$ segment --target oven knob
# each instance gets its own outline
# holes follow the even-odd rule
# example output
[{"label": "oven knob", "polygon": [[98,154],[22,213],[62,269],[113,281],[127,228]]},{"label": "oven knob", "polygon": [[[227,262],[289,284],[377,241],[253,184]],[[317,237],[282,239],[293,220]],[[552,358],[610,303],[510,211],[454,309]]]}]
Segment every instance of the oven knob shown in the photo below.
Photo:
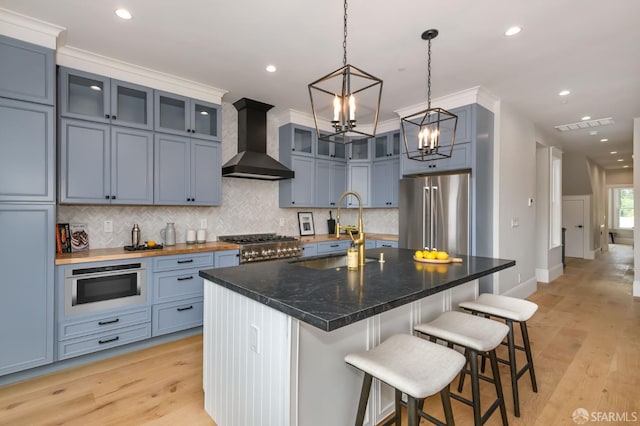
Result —
[{"label": "oven knob", "polygon": [[278,255],[276,256],[281,256],[282,254],[282,250],[281,248],[277,248],[276,254]]},{"label": "oven knob", "polygon": [[252,250],[250,254],[252,258],[253,257],[255,257],[259,254],[256,252],[258,251]]}]

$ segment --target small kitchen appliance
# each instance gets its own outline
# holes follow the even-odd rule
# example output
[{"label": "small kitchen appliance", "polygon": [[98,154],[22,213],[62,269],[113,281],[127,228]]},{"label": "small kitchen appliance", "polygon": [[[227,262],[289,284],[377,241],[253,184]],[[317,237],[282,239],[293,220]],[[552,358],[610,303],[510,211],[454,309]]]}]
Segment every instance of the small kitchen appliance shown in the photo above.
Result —
[{"label": "small kitchen appliance", "polygon": [[244,263],[287,258],[297,257],[302,254],[302,243],[298,238],[294,237],[277,235],[273,232],[268,234],[259,234],[239,235],[219,236],[217,240],[241,245],[240,246],[240,264]]}]

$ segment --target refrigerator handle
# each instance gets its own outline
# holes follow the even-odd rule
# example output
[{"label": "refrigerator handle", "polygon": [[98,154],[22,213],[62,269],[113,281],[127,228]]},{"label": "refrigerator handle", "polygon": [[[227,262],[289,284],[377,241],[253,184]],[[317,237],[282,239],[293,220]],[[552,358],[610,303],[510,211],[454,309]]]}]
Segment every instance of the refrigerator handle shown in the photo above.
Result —
[{"label": "refrigerator handle", "polygon": [[422,245],[421,249],[429,248],[431,242],[430,238],[431,228],[431,214],[430,216],[431,204],[430,205],[431,196],[430,187],[424,187],[423,197],[422,220],[423,225],[422,234]]},{"label": "refrigerator handle", "polygon": [[437,191],[438,187],[433,185],[431,192],[431,214],[430,212],[431,220],[431,250],[436,249],[435,245],[438,240],[437,231],[438,231],[437,226],[436,219],[438,210],[436,205],[438,197]]}]

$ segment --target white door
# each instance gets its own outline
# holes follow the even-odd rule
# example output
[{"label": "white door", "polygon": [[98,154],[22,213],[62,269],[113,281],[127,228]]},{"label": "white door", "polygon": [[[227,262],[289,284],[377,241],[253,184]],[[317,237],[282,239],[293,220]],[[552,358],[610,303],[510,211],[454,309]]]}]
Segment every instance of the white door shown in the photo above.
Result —
[{"label": "white door", "polygon": [[585,236],[584,209],[584,200],[563,200],[562,217],[563,228],[566,228],[565,239],[565,255],[568,257],[584,258],[584,240]]}]

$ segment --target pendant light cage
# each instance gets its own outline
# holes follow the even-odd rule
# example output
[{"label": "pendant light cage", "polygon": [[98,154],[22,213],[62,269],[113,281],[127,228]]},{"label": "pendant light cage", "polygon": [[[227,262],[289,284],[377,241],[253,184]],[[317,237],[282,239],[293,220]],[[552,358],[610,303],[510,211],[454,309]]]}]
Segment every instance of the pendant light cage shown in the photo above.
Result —
[{"label": "pendant light cage", "polygon": [[332,142],[345,144],[374,137],[376,133],[379,114],[383,82],[382,80],[356,67],[347,63],[347,1],[344,0],[344,9],[343,66],[308,85],[313,117],[317,133],[318,139]]},{"label": "pendant light cage", "polygon": [[438,35],[438,30],[432,29],[423,32],[421,38],[428,41],[427,101],[427,109],[401,118],[401,124],[406,154],[409,159],[417,161],[431,161],[451,157],[453,152],[458,116],[442,108],[431,108],[431,40]]}]

